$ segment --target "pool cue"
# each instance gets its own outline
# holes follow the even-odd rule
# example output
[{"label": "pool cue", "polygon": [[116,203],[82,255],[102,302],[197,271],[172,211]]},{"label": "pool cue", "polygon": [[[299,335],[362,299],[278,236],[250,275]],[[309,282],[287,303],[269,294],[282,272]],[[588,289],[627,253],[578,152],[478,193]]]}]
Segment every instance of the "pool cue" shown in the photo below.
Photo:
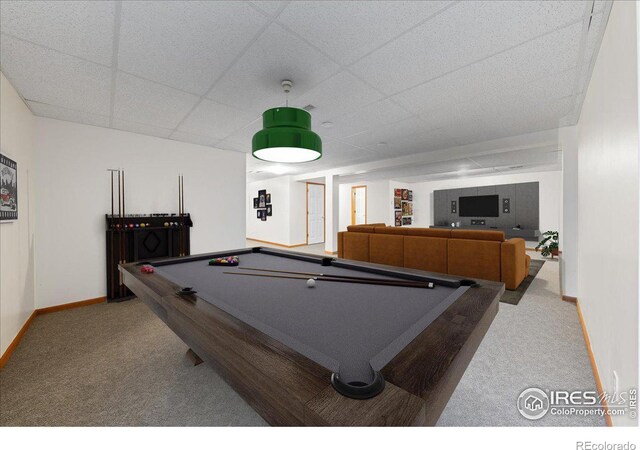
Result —
[{"label": "pool cue", "polygon": [[[110,223],[115,229],[114,222],[114,188],[113,184],[114,182],[114,178],[113,169],[107,169],[110,173],[111,182],[110,186],[111,200],[111,218]],[[111,232],[111,239],[109,253],[109,264],[110,270],[112,269],[114,257],[114,238],[115,234],[113,229],[109,232]],[[114,277],[112,272],[110,279],[110,292],[113,296],[115,286]]]},{"label": "pool cue", "polygon": [[180,176],[180,185],[181,209],[180,213],[181,217],[180,229],[179,231],[181,255],[184,256],[185,254],[185,241],[183,225],[184,207],[184,178],[182,174]]},{"label": "pool cue", "polygon": [[[124,225],[126,215],[125,202],[125,172],[123,168],[121,169],[122,175],[122,211],[123,223]],[[121,241],[122,251],[122,264],[126,263],[126,239],[127,235],[126,231],[123,231],[123,237]],[[122,278],[122,274],[120,273],[121,294],[123,297],[126,293],[126,288],[124,285]]]},{"label": "pool cue", "polygon": [[357,279],[334,278],[320,277],[313,277],[289,275],[254,274],[253,273],[231,272],[222,272],[225,274],[250,276],[271,278],[288,279],[307,280],[311,278],[317,281],[337,282],[358,284],[379,285],[386,286],[405,287],[409,287],[431,289],[428,285],[428,283],[421,283],[402,282],[390,280],[379,281],[378,279],[371,282],[363,280]]},{"label": "pool cue", "polygon": [[[348,276],[317,273],[288,271],[271,269],[250,268],[246,267],[239,267],[240,269],[245,270],[257,271],[270,272],[291,274],[300,275],[304,275],[312,277],[328,277],[344,279],[360,280],[369,281],[380,281],[387,282],[389,281],[393,282],[397,280],[392,280],[380,278],[362,277]],[[419,283],[417,284],[429,283],[429,281],[405,280],[400,282],[407,283]]]}]

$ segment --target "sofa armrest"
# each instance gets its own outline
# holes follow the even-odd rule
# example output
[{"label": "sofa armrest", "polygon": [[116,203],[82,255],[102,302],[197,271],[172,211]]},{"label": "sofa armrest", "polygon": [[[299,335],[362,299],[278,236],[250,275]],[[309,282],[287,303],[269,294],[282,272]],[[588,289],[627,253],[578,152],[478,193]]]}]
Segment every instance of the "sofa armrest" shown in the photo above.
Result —
[{"label": "sofa armrest", "polygon": [[338,232],[337,237],[337,244],[338,256],[339,258],[343,258],[344,250],[343,235],[347,232],[341,231],[343,232]]},{"label": "sofa armrest", "polygon": [[528,275],[527,266],[527,258],[524,239],[520,238],[513,238],[506,241],[501,244],[501,280],[505,285],[506,289],[515,290]]}]

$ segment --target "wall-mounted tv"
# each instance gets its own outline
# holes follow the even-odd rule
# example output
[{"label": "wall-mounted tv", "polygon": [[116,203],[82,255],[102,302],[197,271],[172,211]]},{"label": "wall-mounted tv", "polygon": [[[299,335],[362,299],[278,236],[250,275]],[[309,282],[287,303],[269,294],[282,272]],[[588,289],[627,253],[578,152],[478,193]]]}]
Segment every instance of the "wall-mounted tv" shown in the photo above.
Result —
[{"label": "wall-mounted tv", "polygon": [[499,217],[499,195],[483,195],[481,196],[475,196],[459,197],[459,217]]}]

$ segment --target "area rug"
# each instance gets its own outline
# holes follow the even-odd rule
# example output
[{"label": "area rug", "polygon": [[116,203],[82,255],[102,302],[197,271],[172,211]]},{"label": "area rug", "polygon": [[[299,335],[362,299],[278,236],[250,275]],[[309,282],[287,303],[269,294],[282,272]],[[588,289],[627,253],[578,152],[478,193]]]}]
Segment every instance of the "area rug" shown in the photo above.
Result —
[{"label": "area rug", "polygon": [[532,282],[545,262],[544,260],[532,259],[530,264],[529,273],[528,275],[516,290],[506,290],[500,300],[500,302],[516,305],[518,304]]}]

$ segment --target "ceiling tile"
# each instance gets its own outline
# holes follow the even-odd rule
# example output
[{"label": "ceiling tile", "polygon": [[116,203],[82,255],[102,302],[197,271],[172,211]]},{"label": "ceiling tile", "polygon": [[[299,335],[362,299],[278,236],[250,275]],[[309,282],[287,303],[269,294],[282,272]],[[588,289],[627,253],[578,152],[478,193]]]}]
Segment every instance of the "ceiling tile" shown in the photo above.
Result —
[{"label": "ceiling tile", "polygon": [[302,94],[337,72],[339,66],[304,42],[286,31],[280,25],[272,24],[212,89],[208,96],[212,100],[252,112],[262,113],[266,109],[283,105],[285,101],[285,95],[279,83],[284,79],[291,79],[294,83],[290,98]]},{"label": "ceiling tile", "polygon": [[117,119],[113,119],[113,128],[121,130],[159,137],[166,138],[171,134],[172,130],[141,123]]},{"label": "ceiling tile", "polygon": [[254,39],[267,20],[263,15],[244,2],[212,2],[154,1],[150,2],[123,2],[119,44],[118,65],[121,70],[189,92],[204,95],[213,83],[234,60],[242,49]]},{"label": "ceiling tile", "polygon": [[383,97],[379,92],[348,72],[341,72],[307,92],[295,98],[292,102],[299,107],[304,107],[310,104],[316,107],[311,113],[316,119],[322,121],[331,120],[341,115],[359,110],[363,107],[379,100]]},{"label": "ceiling tile", "polygon": [[282,8],[285,5],[290,2],[284,1],[278,1],[261,0],[257,1],[252,1],[248,3],[250,3],[262,11],[272,16],[278,13]]},{"label": "ceiling tile", "polygon": [[560,152],[554,151],[550,151],[546,148],[530,148],[528,149],[496,153],[487,155],[473,156],[472,160],[484,167],[500,167],[520,165],[543,164],[553,164],[558,162]]},{"label": "ceiling tile", "polygon": [[575,67],[579,50],[581,28],[581,24],[576,24],[526,43],[513,49],[471,65],[396,95],[392,98],[411,111],[420,114],[438,109],[452,103],[463,102],[479,97],[490,97],[514,86],[520,86],[541,78],[547,79],[552,75]]},{"label": "ceiling tile", "polygon": [[290,3],[278,18],[279,22],[314,44],[340,64],[345,65],[349,64],[436,13],[451,2],[447,1],[408,1],[401,4],[393,1],[377,1],[374,8],[369,2],[349,1],[333,1],[328,3],[315,1],[298,1]]},{"label": "ceiling tile", "polygon": [[110,97],[111,69],[106,67],[35,45],[3,34],[0,40],[0,68],[24,99],[79,111],[108,116],[110,108]]},{"label": "ceiling tile", "polygon": [[384,142],[388,146],[392,146],[396,140],[403,139],[412,134],[416,134],[424,129],[424,121],[412,116],[411,118],[397,123],[384,126],[342,139],[343,142],[356,146],[378,151],[379,143]]},{"label": "ceiling tile", "polygon": [[362,59],[351,67],[352,71],[388,94],[392,94],[406,87],[416,85],[497,53],[580,19],[586,7],[586,3],[580,2],[460,2],[428,21]]},{"label": "ceiling tile", "polygon": [[204,136],[192,133],[188,133],[179,131],[174,131],[169,137],[174,140],[192,143],[202,145],[209,146],[213,146],[220,141],[219,139],[208,136]]},{"label": "ceiling tile", "polygon": [[27,104],[30,109],[36,116],[52,118],[62,120],[90,125],[105,127],[109,127],[109,117],[90,113],[77,111],[32,101],[26,101]]},{"label": "ceiling tile", "polygon": [[0,4],[0,27],[3,32],[55,50],[105,65],[111,65],[115,7],[113,1],[64,1],[7,1],[3,0]]},{"label": "ceiling tile", "polygon": [[389,98],[381,101],[371,104],[361,110],[338,117],[332,120],[333,125],[329,128],[322,126],[322,122],[312,112],[313,126],[313,130],[323,138],[342,138],[356,134],[382,126],[400,121],[408,118],[412,115]]},{"label": "ceiling tile", "polygon": [[180,91],[127,74],[119,72],[116,79],[116,87],[113,117],[124,121],[142,123],[162,128],[169,129],[175,128],[178,124],[196,104],[200,100],[197,96]]},{"label": "ceiling tile", "polygon": [[233,140],[233,139],[228,138],[217,143],[216,142],[216,147],[221,149],[246,153],[250,153],[251,149],[251,145],[247,146],[242,143]]},{"label": "ceiling tile", "polygon": [[182,123],[177,130],[180,131],[221,139],[244,127],[248,124],[258,119],[255,114],[248,113],[240,110],[205,99],[200,103]]},{"label": "ceiling tile", "polygon": [[602,32],[602,28],[607,25],[604,20],[603,13],[592,15],[590,26],[587,33],[587,39],[583,55],[583,62],[588,64],[595,55],[600,44],[600,36]]}]

